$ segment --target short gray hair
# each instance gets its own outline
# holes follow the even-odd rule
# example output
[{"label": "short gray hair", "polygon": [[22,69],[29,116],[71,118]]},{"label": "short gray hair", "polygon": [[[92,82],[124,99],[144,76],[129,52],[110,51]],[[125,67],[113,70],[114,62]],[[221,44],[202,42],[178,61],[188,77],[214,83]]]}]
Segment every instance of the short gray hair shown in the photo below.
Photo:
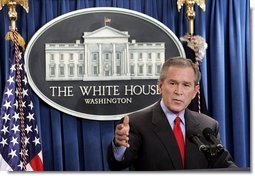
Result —
[{"label": "short gray hair", "polygon": [[180,57],[172,57],[167,59],[163,65],[161,69],[160,76],[159,80],[164,81],[164,80],[166,77],[167,72],[169,67],[171,66],[184,67],[189,67],[193,68],[195,76],[195,81],[194,79],[195,85],[198,85],[200,81],[201,77],[201,73],[200,73],[198,65],[194,64],[191,59],[182,57],[178,56]]}]

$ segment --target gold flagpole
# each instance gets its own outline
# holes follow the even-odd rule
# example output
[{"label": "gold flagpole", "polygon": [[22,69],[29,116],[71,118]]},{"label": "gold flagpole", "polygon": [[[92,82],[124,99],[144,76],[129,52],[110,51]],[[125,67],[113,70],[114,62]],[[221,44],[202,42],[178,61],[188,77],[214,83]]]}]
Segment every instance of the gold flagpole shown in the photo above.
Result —
[{"label": "gold flagpole", "polygon": [[[195,53],[195,57],[196,63],[199,67],[199,60],[200,62],[203,58],[204,57],[206,48],[207,48],[207,44],[204,38],[198,35],[194,36],[194,26],[195,12],[194,7],[196,3],[204,12],[206,9],[205,0],[177,0],[177,7],[179,12],[183,5],[186,5],[186,15],[188,19],[188,33],[181,37],[181,41],[187,42],[187,46],[190,47]],[[201,112],[201,108],[200,103],[201,103],[200,94],[200,90],[198,93],[198,110],[199,114]]]},{"label": "gold flagpole", "polygon": [[22,75],[22,71],[21,56],[20,47],[22,47],[24,51],[25,47],[25,42],[21,35],[17,32],[17,30],[16,23],[18,15],[17,17],[16,7],[17,5],[21,5],[26,11],[28,14],[28,0],[0,0],[0,11],[4,5],[7,4],[9,8],[9,10],[8,14],[11,24],[9,28],[9,32],[7,33],[5,38],[12,41],[13,42],[15,58],[16,72],[16,84],[18,92],[17,100],[18,102],[18,108],[20,121],[21,141],[21,149],[22,167],[21,165],[22,170],[26,170],[27,162],[26,156],[27,152],[26,147],[26,141],[25,120],[25,116],[23,104],[23,98]]}]

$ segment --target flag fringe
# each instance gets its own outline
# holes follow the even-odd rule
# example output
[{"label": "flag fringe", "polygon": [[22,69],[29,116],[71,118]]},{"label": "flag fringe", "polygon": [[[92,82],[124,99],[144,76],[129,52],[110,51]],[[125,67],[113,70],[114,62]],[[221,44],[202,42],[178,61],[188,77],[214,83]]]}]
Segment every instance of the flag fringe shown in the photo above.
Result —
[{"label": "flag fringe", "polygon": [[[24,51],[25,47],[25,41],[21,35],[17,32],[16,33],[16,34],[18,38],[18,43],[23,49]],[[5,37],[5,40],[10,40],[15,43],[14,34],[14,32],[13,31],[9,31],[9,33],[8,31]]]}]

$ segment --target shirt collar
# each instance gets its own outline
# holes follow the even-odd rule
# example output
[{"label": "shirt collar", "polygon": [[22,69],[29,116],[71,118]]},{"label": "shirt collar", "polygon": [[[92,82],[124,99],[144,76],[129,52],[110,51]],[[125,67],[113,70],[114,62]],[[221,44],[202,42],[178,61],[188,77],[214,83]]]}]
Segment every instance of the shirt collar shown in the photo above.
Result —
[{"label": "shirt collar", "polygon": [[[174,121],[177,115],[177,114],[174,113],[167,108],[163,101],[163,99],[161,99],[160,104],[160,105],[168,120],[172,127],[172,124],[174,124]],[[184,116],[185,110],[184,110],[179,113],[180,120],[181,118],[181,122],[184,126],[185,125],[185,121]]]}]

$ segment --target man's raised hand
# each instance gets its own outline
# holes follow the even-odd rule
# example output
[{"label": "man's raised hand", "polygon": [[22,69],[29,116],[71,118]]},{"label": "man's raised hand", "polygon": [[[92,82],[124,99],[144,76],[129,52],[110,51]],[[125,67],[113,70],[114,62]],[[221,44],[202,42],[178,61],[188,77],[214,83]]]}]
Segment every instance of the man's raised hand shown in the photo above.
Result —
[{"label": "man's raised hand", "polygon": [[128,142],[129,138],[129,132],[130,128],[129,123],[129,117],[127,116],[125,116],[122,123],[118,124],[115,129],[115,145],[117,146],[121,146],[128,147],[130,146]]}]

